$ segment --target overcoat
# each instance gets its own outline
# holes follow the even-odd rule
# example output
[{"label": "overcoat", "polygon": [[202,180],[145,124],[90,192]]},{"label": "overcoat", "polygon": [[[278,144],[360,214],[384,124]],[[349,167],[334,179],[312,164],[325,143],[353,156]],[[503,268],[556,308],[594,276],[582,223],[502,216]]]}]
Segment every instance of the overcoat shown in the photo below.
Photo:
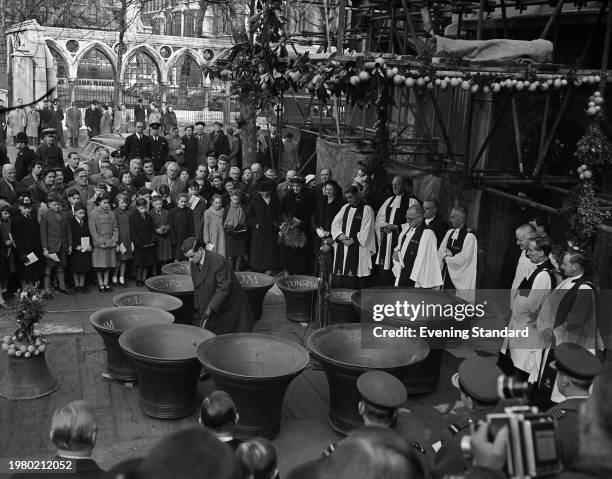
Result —
[{"label": "overcoat", "polygon": [[68,138],[79,138],[79,130],[82,125],[82,117],[81,110],[75,107],[71,107],[66,110],[66,119],[65,121],[68,135],[67,133]]},{"label": "overcoat", "polygon": [[251,246],[249,260],[250,265],[256,270],[261,271],[274,269],[278,267],[279,255],[278,235],[279,217],[279,204],[277,199],[273,197],[269,198],[271,203],[267,204],[260,195],[256,193],[247,207],[246,215],[247,219],[247,224],[251,232]]},{"label": "overcoat", "polygon": [[194,284],[195,308],[202,314],[208,307],[212,312],[205,327],[216,335],[241,332],[251,332],[254,322],[253,317],[246,294],[233,272],[229,263],[223,256],[211,251],[206,250],[203,265],[190,263],[192,280]]}]

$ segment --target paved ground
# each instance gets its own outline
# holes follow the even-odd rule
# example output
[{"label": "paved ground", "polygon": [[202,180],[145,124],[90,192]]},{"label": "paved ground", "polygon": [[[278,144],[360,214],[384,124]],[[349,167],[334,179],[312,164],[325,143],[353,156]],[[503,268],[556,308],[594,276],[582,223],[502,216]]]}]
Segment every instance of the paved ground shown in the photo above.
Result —
[{"label": "paved ground", "polygon": [[[94,456],[106,469],[121,460],[144,454],[165,434],[196,421],[195,415],[179,420],[156,420],[144,415],[138,405],[138,390],[120,383],[103,379],[102,374],[105,370],[105,353],[102,341],[89,324],[89,315],[100,308],[111,307],[112,294],[92,293],[88,295],[68,296],[59,295],[48,303],[48,310],[41,327],[51,343],[47,356],[51,372],[62,381],[60,389],[48,397],[27,401],[8,401],[0,398],[0,457],[43,457],[54,452],[48,437],[50,418],[55,408],[72,400],[82,398],[92,402],[100,421],[100,428]],[[285,474],[293,465],[316,457],[337,436],[327,423],[328,405],[328,389],[325,374],[310,367],[291,384],[284,401],[281,432],[274,442],[279,454],[281,474]],[[436,392],[427,396],[411,397],[405,406],[412,414],[406,415],[419,439],[431,443],[437,441],[438,433],[457,413],[459,395],[450,385],[450,377],[456,370],[461,358],[476,354],[493,357],[499,347],[496,341],[452,341],[444,355],[440,383]],[[275,286],[266,297],[262,320],[258,322],[255,329],[303,342],[308,331],[306,327],[286,320],[284,300],[281,292]],[[12,311],[0,310],[0,335],[11,334],[14,329],[14,315]],[[200,382],[198,393],[201,399],[214,388],[212,380]],[[6,369],[6,355],[0,353],[0,378]]]}]

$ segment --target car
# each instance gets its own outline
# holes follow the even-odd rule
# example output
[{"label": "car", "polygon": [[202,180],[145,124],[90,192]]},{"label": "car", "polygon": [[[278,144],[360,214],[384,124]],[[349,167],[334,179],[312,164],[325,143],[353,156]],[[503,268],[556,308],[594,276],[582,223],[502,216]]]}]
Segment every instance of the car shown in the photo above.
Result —
[{"label": "car", "polygon": [[99,146],[103,147],[111,154],[115,151],[121,149],[124,145],[127,135],[121,134],[103,134],[90,138],[80,152],[81,161],[93,160],[95,156],[95,152]]}]

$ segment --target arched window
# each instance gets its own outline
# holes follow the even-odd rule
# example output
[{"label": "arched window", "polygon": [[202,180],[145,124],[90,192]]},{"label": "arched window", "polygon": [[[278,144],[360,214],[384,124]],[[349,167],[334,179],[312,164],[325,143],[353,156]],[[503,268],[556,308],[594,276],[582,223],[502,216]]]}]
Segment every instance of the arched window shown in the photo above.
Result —
[{"label": "arched window", "polygon": [[203,76],[201,68],[195,60],[188,54],[183,54],[177,61],[170,71],[170,86],[167,92],[167,100],[169,104],[173,104],[177,109],[200,109],[204,105],[197,102],[203,101]]},{"label": "arched window", "polygon": [[153,34],[157,35],[161,35],[165,34],[164,31],[164,26],[165,20],[162,18],[156,18],[154,21],[152,26],[152,30]]},{"label": "arched window", "polygon": [[184,28],[183,36],[188,37],[193,37],[194,35],[194,17],[193,13],[188,12],[190,13],[185,13]]},{"label": "arched window", "polygon": [[56,94],[57,92],[57,97],[60,101],[62,105],[67,105],[70,100],[69,96],[68,81],[68,71],[67,66],[63,58],[53,47],[48,47],[54,60],[56,71],[57,87]]},{"label": "arched window", "polygon": [[147,52],[141,51],[129,59],[124,79],[124,103],[131,105],[136,104],[137,98],[145,98],[151,101],[159,101],[161,93],[160,88],[160,71],[154,59]]},{"label": "arched window", "polygon": [[181,29],[182,21],[182,13],[180,12],[174,12],[172,16],[172,31],[171,35],[177,36],[181,36],[181,32],[182,28]]},{"label": "arched window", "polygon": [[113,103],[113,98],[115,74],[114,66],[109,58],[103,51],[96,47],[89,51],[80,61],[78,66],[75,97],[78,106],[84,107],[90,104],[91,100],[96,100],[100,103]]}]

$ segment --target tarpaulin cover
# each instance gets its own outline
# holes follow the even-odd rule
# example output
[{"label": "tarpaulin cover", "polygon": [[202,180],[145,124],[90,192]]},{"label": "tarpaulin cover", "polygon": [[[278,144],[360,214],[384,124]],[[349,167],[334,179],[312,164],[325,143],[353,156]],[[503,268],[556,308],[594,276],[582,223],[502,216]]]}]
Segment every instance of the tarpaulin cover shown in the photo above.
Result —
[{"label": "tarpaulin cover", "polygon": [[509,62],[521,59],[528,59],[537,63],[544,63],[552,61],[553,46],[552,42],[542,39],[528,41],[505,39],[477,40],[459,40],[436,36],[437,45],[435,56],[440,57],[446,57],[461,58],[468,61],[481,62]]}]

